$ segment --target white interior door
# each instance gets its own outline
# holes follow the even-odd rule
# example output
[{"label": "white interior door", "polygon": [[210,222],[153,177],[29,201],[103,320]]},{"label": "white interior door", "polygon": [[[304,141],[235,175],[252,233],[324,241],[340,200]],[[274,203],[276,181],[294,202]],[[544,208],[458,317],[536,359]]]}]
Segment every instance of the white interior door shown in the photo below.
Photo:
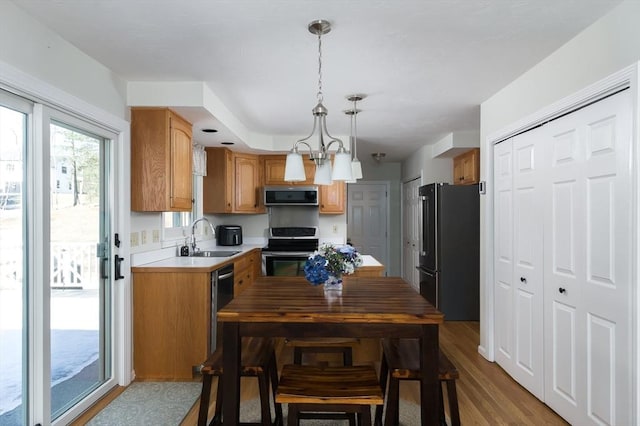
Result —
[{"label": "white interior door", "polygon": [[388,198],[387,183],[351,183],[347,185],[348,196],[347,239],[360,253],[369,254],[385,266],[385,272],[389,267],[388,244]]},{"label": "white interior door", "polygon": [[403,250],[403,279],[414,287],[418,291],[420,291],[420,278],[418,269],[419,263],[421,230],[422,226],[422,205],[419,194],[420,178],[403,183],[403,240],[402,244]]}]

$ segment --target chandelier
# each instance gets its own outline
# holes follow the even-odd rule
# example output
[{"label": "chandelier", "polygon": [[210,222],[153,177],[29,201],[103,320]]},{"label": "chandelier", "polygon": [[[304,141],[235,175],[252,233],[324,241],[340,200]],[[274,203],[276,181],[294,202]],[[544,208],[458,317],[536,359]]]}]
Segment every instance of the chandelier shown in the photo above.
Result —
[{"label": "chandelier", "polygon": [[[306,181],[302,156],[299,151],[299,146],[304,145],[308,148],[309,158],[315,162],[316,170],[314,184],[323,185],[329,185],[333,180],[348,181],[352,180],[351,154],[345,149],[341,140],[330,135],[326,126],[327,108],[323,105],[322,82],[322,49],[321,36],[328,33],[331,29],[330,22],[323,20],[314,20],[308,26],[308,31],[318,36],[318,80],[317,105],[311,110],[315,120],[311,133],[305,138],[298,140],[286,157],[285,172],[285,181]],[[337,144],[338,148],[334,156],[334,163],[332,168],[328,150],[332,144]],[[308,141],[315,137],[317,138],[319,148],[315,152]]]}]

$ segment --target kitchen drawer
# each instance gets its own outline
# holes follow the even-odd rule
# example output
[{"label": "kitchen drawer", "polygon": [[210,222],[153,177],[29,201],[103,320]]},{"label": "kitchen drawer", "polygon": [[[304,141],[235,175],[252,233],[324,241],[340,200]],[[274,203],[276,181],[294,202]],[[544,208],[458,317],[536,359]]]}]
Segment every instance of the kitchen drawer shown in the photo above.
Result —
[{"label": "kitchen drawer", "polygon": [[234,269],[235,271],[239,271],[247,268],[251,265],[250,261],[250,257],[252,257],[248,254],[244,255],[236,260],[235,259],[234,265]]},{"label": "kitchen drawer", "polygon": [[234,297],[238,295],[253,283],[254,279],[253,269],[250,267],[238,270],[234,273]]}]

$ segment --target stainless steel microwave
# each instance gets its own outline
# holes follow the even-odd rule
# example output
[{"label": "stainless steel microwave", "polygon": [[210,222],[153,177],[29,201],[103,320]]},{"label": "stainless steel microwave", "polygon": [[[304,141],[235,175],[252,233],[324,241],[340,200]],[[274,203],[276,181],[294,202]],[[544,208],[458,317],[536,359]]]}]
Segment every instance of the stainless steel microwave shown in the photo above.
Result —
[{"label": "stainless steel microwave", "polygon": [[269,186],[264,188],[264,206],[301,205],[318,206],[318,188],[315,186]]}]

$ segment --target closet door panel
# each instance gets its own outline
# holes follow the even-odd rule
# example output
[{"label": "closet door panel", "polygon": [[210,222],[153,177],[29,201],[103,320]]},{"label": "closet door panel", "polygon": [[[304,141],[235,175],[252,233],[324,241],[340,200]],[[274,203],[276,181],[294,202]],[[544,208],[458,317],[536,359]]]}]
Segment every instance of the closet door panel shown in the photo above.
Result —
[{"label": "closet door panel", "polygon": [[616,396],[615,357],[616,324],[599,317],[589,314],[587,318],[587,375],[590,379],[587,398],[587,414],[596,423],[612,425],[616,424],[615,407]]},{"label": "closet door panel", "polygon": [[553,302],[551,308],[551,321],[554,326],[552,330],[550,350],[548,354],[551,358],[551,362],[546,365],[546,381],[547,389],[545,393],[545,402],[553,408],[557,406],[566,407],[573,407],[574,413],[565,409],[561,415],[571,422],[570,418],[575,419],[579,417],[577,410],[578,403],[577,386],[577,372],[578,356],[576,346],[576,308],[559,302]]},{"label": "closet door panel", "polygon": [[575,424],[631,424],[631,418],[631,305],[631,208],[630,143],[631,139],[630,92],[626,91],[598,102],[559,119],[546,126],[552,153],[550,171],[546,174],[549,206],[545,215],[545,334],[548,347],[545,366],[545,402],[567,420]]},{"label": "closet door panel", "polygon": [[545,358],[545,402],[572,424],[579,424],[584,421],[583,409],[586,393],[584,336],[585,332],[580,310],[585,273],[585,220],[586,202],[584,184],[584,162],[585,156],[584,131],[575,119],[575,112],[545,126],[550,152],[550,168],[545,176],[547,192],[545,222],[545,313],[545,336],[553,336],[544,340],[548,347]]},{"label": "closet door panel", "polygon": [[514,265],[513,276],[515,316],[514,331],[515,350],[514,357],[513,376],[522,385],[539,398],[543,398],[543,285],[543,217],[541,193],[541,178],[545,162],[542,146],[542,132],[538,129],[513,137],[514,167],[513,177],[514,241]]},{"label": "closet door panel", "polygon": [[494,180],[495,184],[494,209],[494,271],[495,275],[494,292],[495,311],[494,315],[496,355],[496,362],[502,366],[507,372],[511,372],[512,368],[513,338],[513,254],[513,193],[512,189],[513,165],[512,142],[508,140],[497,145],[494,150]]},{"label": "closet door panel", "polygon": [[631,365],[632,353],[631,340],[632,298],[631,277],[632,230],[631,205],[632,200],[630,163],[631,153],[631,94],[628,90],[589,106],[581,112],[585,135],[586,157],[584,171],[586,198],[586,268],[582,303],[586,334],[587,363],[586,412],[591,422],[610,424],[631,424]]}]

